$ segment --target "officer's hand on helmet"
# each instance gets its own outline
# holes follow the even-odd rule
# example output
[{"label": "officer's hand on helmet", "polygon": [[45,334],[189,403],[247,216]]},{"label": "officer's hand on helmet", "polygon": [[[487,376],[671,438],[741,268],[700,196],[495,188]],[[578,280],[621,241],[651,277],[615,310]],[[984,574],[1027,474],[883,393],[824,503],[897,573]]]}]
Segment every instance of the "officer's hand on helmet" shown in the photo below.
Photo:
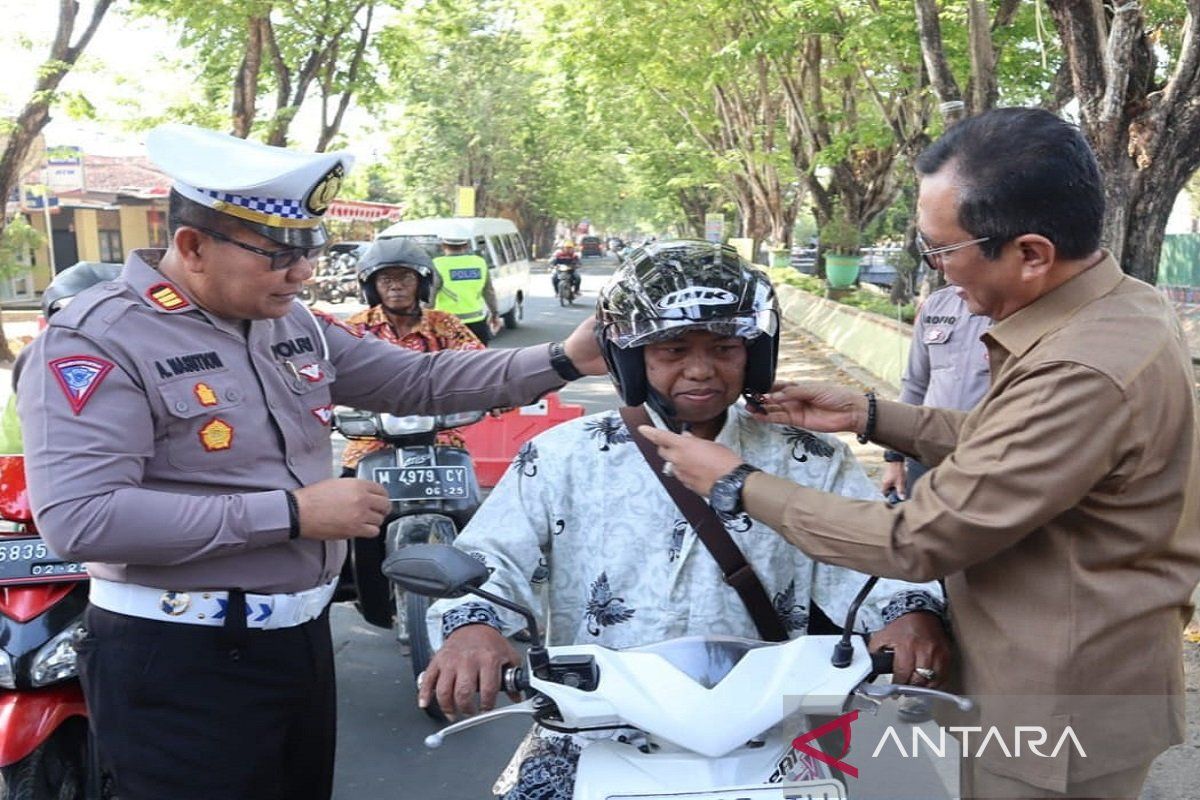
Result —
[{"label": "officer's hand on helmet", "polygon": [[582,321],[564,342],[565,352],[577,369],[585,375],[607,375],[607,367],[602,355],[596,335],[595,330],[598,321],[593,317],[588,317]]},{"label": "officer's hand on helmet", "polygon": [[336,478],[321,481],[294,491],[299,511],[300,537],[320,540],[373,537],[379,533],[379,528],[390,508],[390,502],[386,490],[378,484],[354,478]]},{"label": "officer's hand on helmet", "polygon": [[795,384],[777,383],[762,403],[763,411],[754,415],[773,423],[783,424],[819,432],[861,432],[865,430],[867,415],[867,400],[863,394],[835,384],[808,382]]},{"label": "officer's hand on helmet", "polygon": [[[473,624],[458,628],[445,641],[441,649],[436,653],[420,679],[418,703],[421,708],[427,707],[432,696],[436,697],[439,707],[452,720],[457,714],[468,715],[475,713],[475,696],[479,695],[479,711],[487,711],[494,708],[503,668],[520,664],[520,656],[504,636],[494,628],[485,624]],[[511,699],[518,701],[521,697],[510,694]]]}]

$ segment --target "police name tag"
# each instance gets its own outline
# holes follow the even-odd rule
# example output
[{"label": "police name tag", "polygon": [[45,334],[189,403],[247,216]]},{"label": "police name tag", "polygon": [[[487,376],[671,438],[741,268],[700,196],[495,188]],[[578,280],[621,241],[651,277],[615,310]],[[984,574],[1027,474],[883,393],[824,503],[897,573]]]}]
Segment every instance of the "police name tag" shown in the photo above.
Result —
[{"label": "police name tag", "polygon": [[467,468],[463,466],[415,466],[408,467],[376,468],[373,473],[374,480],[386,489],[391,500],[396,501],[429,500],[455,500],[468,498],[468,483]]},{"label": "police name tag", "polygon": [[86,580],[88,576],[82,564],[78,562],[65,561],[53,553],[39,537],[22,537],[18,538],[0,538],[0,585]]}]

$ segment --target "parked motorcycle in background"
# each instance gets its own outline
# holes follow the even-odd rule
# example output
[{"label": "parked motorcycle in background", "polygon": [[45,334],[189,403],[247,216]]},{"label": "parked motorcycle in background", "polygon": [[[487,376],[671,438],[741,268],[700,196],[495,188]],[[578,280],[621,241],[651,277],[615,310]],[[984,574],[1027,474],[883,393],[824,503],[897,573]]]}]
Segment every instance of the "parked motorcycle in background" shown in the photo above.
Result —
[{"label": "parked motorcycle in background", "polygon": [[63,561],[50,551],[36,531],[26,491],[23,455],[0,455],[0,686],[0,797],[4,800],[39,800],[53,798],[84,798],[96,800],[102,796],[101,781],[89,734],[86,706],[78,676],[75,643],[83,634],[83,617],[88,595],[87,574],[80,563]]},{"label": "parked motorcycle in background", "polygon": [[[384,442],[388,447],[364,455],[357,465],[357,477],[384,485],[392,502],[377,538],[352,540],[349,569],[358,608],[364,619],[375,626],[394,629],[399,642],[409,644],[414,678],[426,669],[433,654],[425,624],[428,597],[403,591],[385,579],[380,568],[386,556],[414,543],[451,544],[482,502],[479,484],[470,454],[464,448],[436,443],[438,431],[470,425],[483,417],[482,411],[434,416],[402,416],[347,410],[335,413],[334,427],[347,439],[372,439]],[[338,597],[345,599],[348,593],[343,586]],[[431,708],[431,715],[440,718],[440,712]]]},{"label": "parked motorcycle in background", "polygon": [[359,299],[359,288],[356,271],[358,259],[370,244],[363,242],[342,242],[331,245],[328,252],[318,259],[313,276],[303,285],[299,294],[299,300],[311,306],[317,302],[340,303],[347,299]]}]

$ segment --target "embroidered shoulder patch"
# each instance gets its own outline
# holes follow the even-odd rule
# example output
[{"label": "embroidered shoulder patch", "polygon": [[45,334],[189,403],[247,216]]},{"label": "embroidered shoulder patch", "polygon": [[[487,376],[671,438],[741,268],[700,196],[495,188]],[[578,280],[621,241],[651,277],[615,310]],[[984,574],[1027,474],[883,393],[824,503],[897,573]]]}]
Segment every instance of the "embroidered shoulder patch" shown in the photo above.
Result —
[{"label": "embroidered shoulder patch", "polygon": [[202,427],[198,433],[201,443],[206,451],[211,452],[230,449],[234,435],[234,428],[219,418],[213,418]]},{"label": "embroidered shoulder patch", "polygon": [[105,377],[115,366],[112,362],[92,356],[79,355],[55,359],[48,362],[51,370],[68,400],[75,415],[78,416]]},{"label": "embroidered shoulder patch", "polygon": [[318,319],[323,321],[328,324],[339,328],[360,339],[364,337],[364,332],[360,329],[345,322],[329,313],[315,309],[310,309],[312,314]]},{"label": "embroidered shoulder patch", "polygon": [[149,288],[146,293],[147,297],[157,305],[167,311],[177,311],[191,306],[189,301],[180,294],[172,284],[166,283],[159,283]]}]

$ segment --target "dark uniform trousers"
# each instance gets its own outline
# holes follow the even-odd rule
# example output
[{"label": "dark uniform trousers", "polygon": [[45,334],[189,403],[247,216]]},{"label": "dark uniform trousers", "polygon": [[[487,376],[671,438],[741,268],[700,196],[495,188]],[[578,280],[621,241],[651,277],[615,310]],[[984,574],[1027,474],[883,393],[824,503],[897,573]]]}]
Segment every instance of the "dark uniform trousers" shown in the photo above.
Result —
[{"label": "dark uniform trousers", "polygon": [[328,609],[318,618],[301,625],[277,630],[243,629],[233,633],[223,628],[152,621],[89,607],[86,616],[87,635],[78,643],[81,677],[94,731],[105,731],[96,741],[102,769],[110,775],[119,800],[325,800],[332,794],[336,717],[336,693]]}]

